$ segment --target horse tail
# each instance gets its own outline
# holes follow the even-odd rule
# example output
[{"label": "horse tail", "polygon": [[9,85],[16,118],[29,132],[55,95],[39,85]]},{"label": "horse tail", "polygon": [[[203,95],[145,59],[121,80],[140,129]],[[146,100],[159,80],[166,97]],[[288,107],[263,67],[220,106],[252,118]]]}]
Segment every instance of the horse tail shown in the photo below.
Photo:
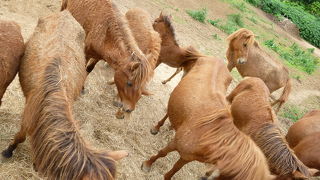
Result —
[{"label": "horse tail", "polygon": [[188,61],[192,61],[196,60],[201,57],[202,57],[206,56],[202,54],[192,46],[190,46],[186,48],[185,53],[185,57],[187,60]]},{"label": "horse tail", "polygon": [[69,0],[62,0],[62,3],[60,11],[62,11],[66,9],[67,7],[67,1]]},{"label": "horse tail", "polygon": [[34,167],[41,174],[48,177],[50,179],[67,179],[74,180],[81,179],[85,177],[89,179],[102,179],[113,180],[115,175],[115,161],[109,157],[107,152],[95,150],[89,146],[81,136],[79,132],[79,128],[72,116],[72,106],[67,97],[67,93],[61,85],[61,71],[60,73],[61,60],[56,58],[46,67],[43,78],[39,87],[35,89],[32,98],[29,98],[27,104],[31,106],[34,111],[32,116],[35,120],[34,125],[30,140],[33,157]]},{"label": "horse tail", "polygon": [[292,150],[288,145],[281,132],[278,126],[272,123],[265,123],[260,127],[256,133],[251,134],[251,137],[264,153],[268,161],[269,166],[272,172],[276,174],[282,175],[286,175],[291,174],[296,171],[300,171],[304,175],[309,178],[311,175],[307,166],[305,166],[297,157]]},{"label": "horse tail", "polygon": [[273,102],[272,105],[273,106],[277,104],[278,104],[278,108],[277,108],[276,112],[278,112],[284,103],[288,100],[289,94],[290,94],[292,85],[291,82],[290,78],[289,77],[284,88],[282,94],[279,99]]}]

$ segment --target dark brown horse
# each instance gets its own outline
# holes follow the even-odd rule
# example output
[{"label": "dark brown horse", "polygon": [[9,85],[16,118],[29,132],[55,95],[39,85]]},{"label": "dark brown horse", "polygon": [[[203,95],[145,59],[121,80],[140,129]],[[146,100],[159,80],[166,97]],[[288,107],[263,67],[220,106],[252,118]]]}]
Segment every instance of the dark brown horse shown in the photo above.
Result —
[{"label": "dark brown horse", "polygon": [[[151,78],[153,73],[153,69],[143,53],[139,48],[134,38],[125,18],[111,1],[105,0],[63,0],[61,9],[67,9],[83,27],[87,35],[85,40],[86,48],[86,57],[89,62],[87,65],[87,71],[91,72],[97,62],[101,59],[105,60],[115,71],[114,79],[117,86],[119,96],[123,106],[121,110],[128,113],[133,111],[137,102],[140,98],[145,89],[146,84]],[[92,57],[94,60],[90,61],[88,60]]]},{"label": "dark brown horse", "polygon": [[11,157],[18,144],[25,141],[26,135],[30,136],[31,150],[33,158],[34,167],[41,175],[46,176],[50,179],[87,180],[97,180],[114,179],[116,174],[115,161],[127,155],[124,151],[112,152],[97,150],[92,147],[80,136],[78,123],[73,117],[72,107],[75,99],[78,97],[82,88],[87,74],[85,68],[84,44],[85,34],[82,28],[67,10],[40,19],[34,33],[27,43],[24,57],[21,63],[19,75],[21,86],[24,94],[26,98],[26,102],[20,131],[16,134],[14,140],[2,154],[5,157]]},{"label": "dark brown horse", "polygon": [[166,16],[161,13],[159,17],[155,19],[154,24],[153,22],[153,27],[160,35],[162,40],[161,44],[161,48],[160,55],[158,59],[156,67],[162,63],[164,63],[169,66],[172,67],[177,68],[176,72],[170,77],[166,80],[162,81],[163,84],[165,84],[169,81],[176,75],[183,70],[184,63],[188,61],[187,52],[189,50],[193,48],[191,47],[183,48],[179,46],[176,40],[175,35],[175,31],[173,26],[171,22],[171,16]]},{"label": "dark brown horse", "polygon": [[271,93],[280,88],[284,87],[282,94],[279,99],[274,102],[273,105],[278,104],[277,113],[281,107],[287,100],[289,96],[291,89],[291,81],[289,77],[288,69],[277,60],[269,55],[262,49],[260,47],[257,41],[255,41],[255,36],[252,31],[242,28],[230,35],[227,39],[229,42],[229,46],[226,54],[228,61],[228,68],[230,72],[235,66],[243,78],[248,76],[253,77],[257,77],[263,80],[266,85]]},{"label": "dark brown horse", "polygon": [[13,80],[17,73],[19,68],[21,56],[22,58],[24,51],[24,42],[19,25],[14,22],[10,21],[1,21],[0,19],[0,51],[1,49],[0,58],[0,107],[2,102],[1,100],[7,88]]},{"label": "dark brown horse", "polygon": [[153,156],[148,160],[143,162],[142,169],[145,171],[149,171],[152,165],[158,158],[166,156],[169,152],[176,151],[180,154],[180,158],[169,172],[164,175],[164,179],[168,180],[187,163],[195,160],[206,163],[215,164],[220,171],[220,177],[238,180],[245,180],[260,179],[258,180],[272,179],[265,157],[261,151],[250,138],[240,131],[235,127],[225,98],[227,88],[231,82],[232,78],[228,70],[223,61],[212,57],[205,57],[195,52],[189,52],[191,60],[195,60],[190,70],[173,91],[169,100],[167,113],[172,126],[176,133],[174,139],[163,149],[159,151],[157,155]]}]

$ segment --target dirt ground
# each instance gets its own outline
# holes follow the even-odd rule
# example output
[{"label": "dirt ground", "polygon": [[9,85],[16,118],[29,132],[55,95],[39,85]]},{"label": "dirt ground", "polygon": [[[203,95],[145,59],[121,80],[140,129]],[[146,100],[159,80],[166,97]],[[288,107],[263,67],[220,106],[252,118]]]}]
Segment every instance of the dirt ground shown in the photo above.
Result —
[{"label": "dirt ground", "polygon": [[[106,81],[111,79],[113,71],[105,66],[101,61],[87,79],[86,86],[88,93],[79,98],[74,107],[74,115],[80,122],[82,135],[96,147],[114,150],[124,149],[129,151],[130,155],[118,163],[118,179],[125,180],[158,180],[163,179],[163,174],[170,170],[173,165],[178,159],[178,152],[170,153],[167,157],[159,159],[153,166],[149,173],[145,173],[140,170],[141,163],[166,145],[175,133],[169,130],[168,122],[162,127],[160,133],[154,137],[149,131],[152,126],[165,115],[167,101],[171,92],[180,79],[181,73],[165,86],[160,83],[176,70],[162,64],[156,70],[154,78],[149,85],[149,90],[155,95],[141,98],[136,109],[132,114],[130,120],[118,120],[113,116],[117,109],[112,106],[112,100],[115,93],[114,86],[107,85]],[[224,59],[227,45],[224,39],[228,36],[214,27],[194,21],[185,13],[185,9],[195,9],[205,7],[209,10],[209,16],[215,18],[225,18],[227,14],[237,11],[224,2],[217,0],[181,0],[177,1],[167,0],[142,0],[138,1],[128,0],[117,0],[115,2],[123,13],[134,7],[141,7],[147,10],[154,18],[158,16],[161,10],[168,14],[172,14],[178,41],[181,46],[193,45],[204,53]],[[27,41],[37,23],[37,18],[55,12],[59,12],[61,1],[43,0],[0,0],[0,19],[17,21],[22,28],[23,38]],[[3,104],[0,109],[0,150],[4,149],[9,143],[19,128],[19,123],[24,104],[24,98],[20,89],[18,78],[16,78],[7,91],[3,99]],[[27,179],[41,179],[33,169],[30,154],[29,143],[27,141],[18,147],[11,159],[0,162],[0,180]],[[320,85],[319,71],[312,76],[304,76],[301,83],[293,79],[293,91],[288,103],[304,106],[309,109],[319,108]],[[192,162],[185,166],[174,176],[173,180],[196,179],[205,172],[205,165],[197,162]],[[280,118],[285,129],[292,123],[288,120]],[[286,34],[280,27],[276,27],[272,33]],[[253,10],[267,22],[272,23],[258,10]],[[222,40],[217,40],[210,38],[213,33],[218,34]],[[230,90],[240,78],[234,72],[236,81],[230,86]],[[290,36],[286,35],[291,41],[300,41]],[[291,72],[297,73],[295,69]]]}]

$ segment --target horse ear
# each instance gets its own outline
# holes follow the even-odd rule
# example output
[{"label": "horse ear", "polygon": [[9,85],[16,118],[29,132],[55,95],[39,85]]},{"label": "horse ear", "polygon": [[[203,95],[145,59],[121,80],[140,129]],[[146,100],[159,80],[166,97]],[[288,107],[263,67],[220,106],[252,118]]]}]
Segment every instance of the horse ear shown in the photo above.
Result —
[{"label": "horse ear", "polygon": [[131,64],[130,70],[133,71],[135,70],[139,67],[141,63],[139,62],[135,62]]},{"label": "horse ear", "polygon": [[294,178],[299,179],[307,179],[307,177],[300,172],[301,171],[296,170],[292,173]]},{"label": "horse ear", "polygon": [[118,150],[120,151],[111,151],[106,154],[116,161],[121,160],[123,158],[128,156],[129,154],[128,152],[123,150]]}]

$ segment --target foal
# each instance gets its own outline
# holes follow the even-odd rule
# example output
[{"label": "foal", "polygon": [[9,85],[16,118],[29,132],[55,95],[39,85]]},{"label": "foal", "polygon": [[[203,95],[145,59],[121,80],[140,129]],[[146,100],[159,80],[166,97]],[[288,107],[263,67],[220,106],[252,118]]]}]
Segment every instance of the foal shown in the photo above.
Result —
[{"label": "foal", "polygon": [[169,152],[176,151],[180,154],[180,158],[169,172],[164,175],[164,179],[168,180],[187,163],[195,160],[206,163],[215,164],[219,168],[221,177],[228,179],[244,180],[255,179],[264,180],[273,178],[270,174],[266,160],[260,149],[256,146],[252,140],[237,129],[233,124],[232,118],[229,112],[225,96],[227,88],[231,82],[232,78],[223,61],[210,57],[195,56],[189,58],[197,59],[191,69],[175,88],[171,94],[168,105],[168,116],[172,126],[176,133],[174,139],[163,149],[159,151],[157,155],[153,156],[142,164],[143,171],[149,171],[153,163],[160,157],[166,156]]},{"label": "foal", "polygon": [[99,180],[114,179],[116,171],[115,162],[128,154],[123,151],[115,152],[99,151],[90,146],[80,135],[78,125],[72,114],[72,108],[74,100],[79,96],[82,87],[87,74],[85,70],[84,43],[85,34],[82,28],[71,15],[68,11],[63,11],[40,19],[34,33],[26,44],[26,51],[21,63],[19,75],[22,89],[26,98],[26,102],[20,131],[16,135],[13,142],[1,153],[5,157],[11,157],[18,144],[25,141],[26,135],[30,136],[31,150],[33,157],[34,168],[42,175],[46,176],[50,179],[73,180]]},{"label": "foal", "polygon": [[19,68],[21,56],[22,58],[24,51],[24,42],[19,25],[14,22],[8,21],[4,21],[0,20],[0,51],[1,49],[0,58],[0,107],[2,102],[1,100],[7,88],[13,80],[17,73]]},{"label": "foal", "polygon": [[114,4],[109,0],[63,0],[61,9],[67,9],[83,27],[86,33],[85,45],[86,59],[94,58],[93,61],[88,62],[86,71],[91,72],[97,62],[101,59],[105,60],[115,71],[114,80],[115,80],[119,96],[123,106],[121,110],[128,113],[133,111],[144,90],[146,84],[152,76],[153,72],[150,64],[143,53],[139,48],[125,19]]},{"label": "foal", "polygon": [[264,82],[260,78],[251,77],[243,79],[234,90],[230,94],[227,99],[231,104],[231,111],[235,125],[240,130],[251,137],[260,148],[265,155],[272,173],[282,176],[295,177],[308,177],[311,175],[307,167],[300,161],[289,147],[278,126],[278,121],[274,112],[273,111],[268,99],[270,95],[270,93]]},{"label": "foal", "polygon": [[249,76],[254,77],[258,77],[263,80],[266,85],[271,93],[280,88],[284,87],[282,94],[279,99],[274,102],[273,105],[279,104],[276,112],[278,112],[282,105],[287,101],[289,94],[291,90],[291,81],[289,77],[289,73],[287,68],[274,58],[261,49],[257,41],[255,41],[254,35],[252,31],[242,28],[230,35],[227,39],[229,42],[229,46],[227,51],[226,56],[228,60],[228,68],[230,72],[235,66],[243,78]]},{"label": "foal", "polygon": [[171,22],[170,16],[166,16],[161,13],[159,17],[155,20],[153,24],[153,28],[160,34],[162,40],[161,44],[161,48],[160,55],[157,61],[156,67],[162,63],[164,63],[171,67],[177,68],[176,72],[170,77],[166,80],[162,81],[163,85],[170,81],[173,77],[183,70],[182,66],[188,60],[186,56],[187,56],[187,51],[193,48],[191,47],[185,48],[181,48],[178,44],[175,38],[175,32]]}]

